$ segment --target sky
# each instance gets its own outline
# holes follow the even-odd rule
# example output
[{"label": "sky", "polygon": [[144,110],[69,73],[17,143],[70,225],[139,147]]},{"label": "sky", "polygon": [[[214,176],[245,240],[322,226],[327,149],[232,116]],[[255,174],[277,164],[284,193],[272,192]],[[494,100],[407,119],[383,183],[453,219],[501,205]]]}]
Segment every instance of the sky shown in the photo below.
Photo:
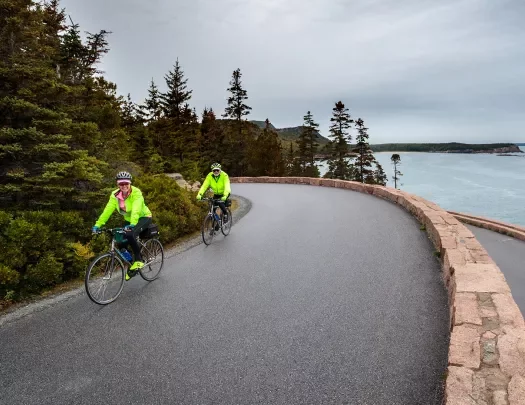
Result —
[{"label": "sky", "polygon": [[221,114],[226,106],[227,92],[233,71],[239,67],[252,111],[247,119],[262,120],[267,118],[278,128],[301,125],[306,111],[311,111],[323,135],[327,136],[332,109],[337,101],[342,101],[354,119],[362,118],[369,129],[370,143],[405,142],[525,142],[525,0],[180,0],[63,0],[62,5],[82,31],[94,32],[104,29],[112,32],[108,39],[111,50],[100,65],[107,79],[116,83],[120,94],[129,94],[136,103],[144,102],[151,79],[164,91],[164,77],[178,58],[193,92],[190,104],[200,113],[205,106],[211,107]]}]

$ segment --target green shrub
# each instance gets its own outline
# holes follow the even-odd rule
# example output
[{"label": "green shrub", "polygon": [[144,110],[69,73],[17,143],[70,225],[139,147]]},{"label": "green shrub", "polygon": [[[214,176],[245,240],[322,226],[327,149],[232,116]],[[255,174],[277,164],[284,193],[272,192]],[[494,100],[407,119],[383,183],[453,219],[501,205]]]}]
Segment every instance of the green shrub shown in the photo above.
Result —
[{"label": "green shrub", "polygon": [[38,262],[36,265],[29,265],[25,274],[26,288],[31,292],[36,292],[45,287],[48,287],[54,285],[62,280],[63,263],[61,263],[51,252],[45,254]]},{"label": "green shrub", "polygon": [[199,229],[207,208],[205,204],[196,202],[196,193],[187,190],[180,187],[176,181],[164,175],[146,175],[138,179],[135,183],[143,192],[146,203],[152,212],[154,222],[159,226],[160,238],[164,243],[170,243],[181,237],[189,234]]},{"label": "green shrub", "polygon": [[[84,211],[32,211],[10,212],[0,211],[0,304],[18,299],[22,299],[62,282],[83,277],[90,261],[95,256],[107,250],[110,243],[110,237],[104,233],[93,238],[91,229],[104,207],[106,200],[100,207],[89,207]],[[169,243],[198,230],[208,207],[196,201],[196,193],[182,188],[172,179],[164,175],[139,175],[134,184],[142,190],[147,204],[152,212],[154,221],[159,227],[161,240],[165,243]],[[105,226],[110,227],[120,227],[124,222],[122,216],[115,212]]]}]

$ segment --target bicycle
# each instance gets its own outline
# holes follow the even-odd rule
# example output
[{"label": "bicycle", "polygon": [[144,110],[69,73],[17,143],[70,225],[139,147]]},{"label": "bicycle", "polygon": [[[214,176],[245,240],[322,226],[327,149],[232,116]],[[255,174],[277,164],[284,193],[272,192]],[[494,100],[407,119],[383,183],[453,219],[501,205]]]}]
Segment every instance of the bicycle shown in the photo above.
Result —
[{"label": "bicycle", "polygon": [[[106,305],[115,301],[122,291],[124,286],[125,275],[132,263],[126,259],[123,253],[117,248],[117,244],[124,241],[123,235],[126,231],[121,228],[114,228],[112,229],[102,229],[95,233],[99,234],[105,232],[111,234],[112,238],[110,250],[106,253],[100,255],[93,260],[89,266],[85,276],[85,286],[87,294],[92,301],[100,305]],[[137,239],[141,248],[141,253],[144,263],[144,267],[138,271],[143,279],[150,282],[157,279],[163,267],[164,257],[164,251],[162,243],[157,238],[158,233],[156,225],[152,224],[141,233]],[[108,289],[108,287],[115,287],[115,293],[109,294],[107,299],[103,299]],[[161,262],[158,270],[154,271],[154,264]],[[100,299],[97,293],[101,293],[102,297]]]},{"label": "bicycle", "polygon": [[[226,208],[228,213],[228,221],[225,223],[223,223],[223,218],[222,211],[218,205],[219,199],[207,198],[202,198],[201,201],[207,201],[209,206],[209,211],[206,215],[203,222],[201,229],[203,241],[206,245],[210,245],[214,237],[220,229],[224,236],[228,236],[230,232],[233,220],[231,211],[228,205]],[[222,212],[219,216],[217,213],[217,208]]]}]

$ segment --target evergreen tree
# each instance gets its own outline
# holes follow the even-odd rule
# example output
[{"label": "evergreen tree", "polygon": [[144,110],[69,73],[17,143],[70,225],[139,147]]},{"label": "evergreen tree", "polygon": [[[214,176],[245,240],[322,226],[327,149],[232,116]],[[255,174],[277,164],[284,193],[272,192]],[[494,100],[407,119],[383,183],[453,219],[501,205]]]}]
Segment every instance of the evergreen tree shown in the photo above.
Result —
[{"label": "evergreen tree", "polygon": [[165,78],[167,89],[166,93],[162,93],[160,96],[161,103],[165,116],[175,120],[175,124],[178,125],[186,118],[186,104],[191,98],[192,90],[187,90],[187,85],[188,79],[184,78],[184,73],[177,58],[173,71],[169,71]]},{"label": "evergreen tree", "polygon": [[303,118],[304,122],[299,136],[298,155],[299,166],[302,176],[311,177],[319,177],[319,171],[314,159],[316,150],[318,145],[316,142],[319,124],[313,120],[313,116],[309,110]]},{"label": "evergreen tree", "polygon": [[231,81],[229,82],[230,86],[227,90],[230,94],[227,101],[227,106],[223,115],[224,118],[228,118],[234,120],[235,124],[235,129],[233,133],[228,127],[227,136],[227,141],[225,147],[226,159],[231,163],[230,172],[240,176],[244,175],[247,166],[246,157],[247,152],[253,139],[247,134],[243,134],[243,117],[249,115],[252,108],[244,102],[248,99],[247,92],[243,87],[241,80],[242,75],[240,69],[237,69],[233,72]]},{"label": "evergreen tree", "polygon": [[252,108],[244,103],[248,98],[246,90],[242,86],[241,78],[242,74],[239,68],[232,73],[232,80],[229,82],[230,86],[227,90],[232,94],[228,98],[228,104],[222,117],[233,119],[240,123],[245,116],[249,115]]},{"label": "evergreen tree", "polygon": [[40,5],[28,0],[9,1],[9,7],[3,7],[0,16],[0,75],[0,175],[0,207],[8,209],[33,208],[69,208],[82,206],[95,196],[103,178],[101,162],[89,156],[87,151],[71,148],[73,122],[60,108],[60,103],[51,101],[61,99],[70,90],[60,83],[56,62],[60,54],[59,43],[54,40],[60,33],[51,31],[51,27],[44,22],[53,19],[55,30],[63,25],[63,13],[51,9],[58,4]]},{"label": "evergreen tree", "polygon": [[392,178],[394,181],[394,185],[397,190],[398,187],[398,183],[400,179],[400,178],[403,174],[400,172],[399,167],[401,164],[401,159],[399,154],[393,154],[391,157],[391,161],[394,167],[394,175]]},{"label": "evergreen tree", "polygon": [[358,133],[356,140],[356,147],[354,150],[357,154],[354,166],[355,167],[354,174],[354,179],[359,182],[373,184],[374,182],[374,178],[372,164],[375,163],[375,159],[369,145],[369,136],[367,132],[368,128],[364,127],[364,121],[360,118],[355,122]]},{"label": "evergreen tree", "polygon": [[281,144],[278,135],[271,127],[270,121],[266,118],[265,123],[265,127],[262,132],[253,144],[250,162],[251,175],[256,176],[282,176],[285,171],[285,164],[283,158]]},{"label": "evergreen tree", "polygon": [[299,165],[298,157],[297,159],[297,153],[293,146],[295,144],[292,142],[290,142],[290,146],[286,155],[285,160],[285,174],[288,176],[298,176],[302,173]]},{"label": "evergreen tree", "polygon": [[338,101],[333,109],[333,115],[331,119],[330,133],[329,137],[332,138],[329,149],[330,157],[328,160],[328,172],[326,177],[347,180],[351,179],[352,172],[350,164],[347,159],[348,145],[351,141],[351,136],[348,131],[353,121],[350,117],[348,110],[342,102]]},{"label": "evergreen tree", "polygon": [[383,185],[381,186],[386,186],[387,180],[387,176],[379,162],[376,160],[375,162],[376,168],[374,172],[374,184]]},{"label": "evergreen tree", "polygon": [[218,122],[217,122],[215,113],[212,108],[205,107],[202,114],[200,129],[200,135],[198,143],[198,147],[200,158],[200,169],[203,176],[209,173],[210,169],[210,164],[213,162],[222,160],[224,151],[222,147],[224,142],[224,132]]},{"label": "evergreen tree", "polygon": [[145,101],[143,106],[140,108],[143,112],[143,116],[145,121],[151,121],[160,119],[162,114],[162,110],[161,95],[153,79],[152,78],[148,92],[148,96]]}]

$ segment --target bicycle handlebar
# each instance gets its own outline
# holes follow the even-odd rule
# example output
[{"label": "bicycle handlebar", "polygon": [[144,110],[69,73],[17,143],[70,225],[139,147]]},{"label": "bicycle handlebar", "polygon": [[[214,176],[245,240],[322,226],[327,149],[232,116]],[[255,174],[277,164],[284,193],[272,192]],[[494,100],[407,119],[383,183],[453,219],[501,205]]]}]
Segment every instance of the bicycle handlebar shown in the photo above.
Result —
[{"label": "bicycle handlebar", "polygon": [[124,228],[100,228],[100,229],[92,233],[96,234],[100,234],[104,232],[111,233],[111,234],[116,233],[120,233],[124,234],[126,232],[122,229]]}]

